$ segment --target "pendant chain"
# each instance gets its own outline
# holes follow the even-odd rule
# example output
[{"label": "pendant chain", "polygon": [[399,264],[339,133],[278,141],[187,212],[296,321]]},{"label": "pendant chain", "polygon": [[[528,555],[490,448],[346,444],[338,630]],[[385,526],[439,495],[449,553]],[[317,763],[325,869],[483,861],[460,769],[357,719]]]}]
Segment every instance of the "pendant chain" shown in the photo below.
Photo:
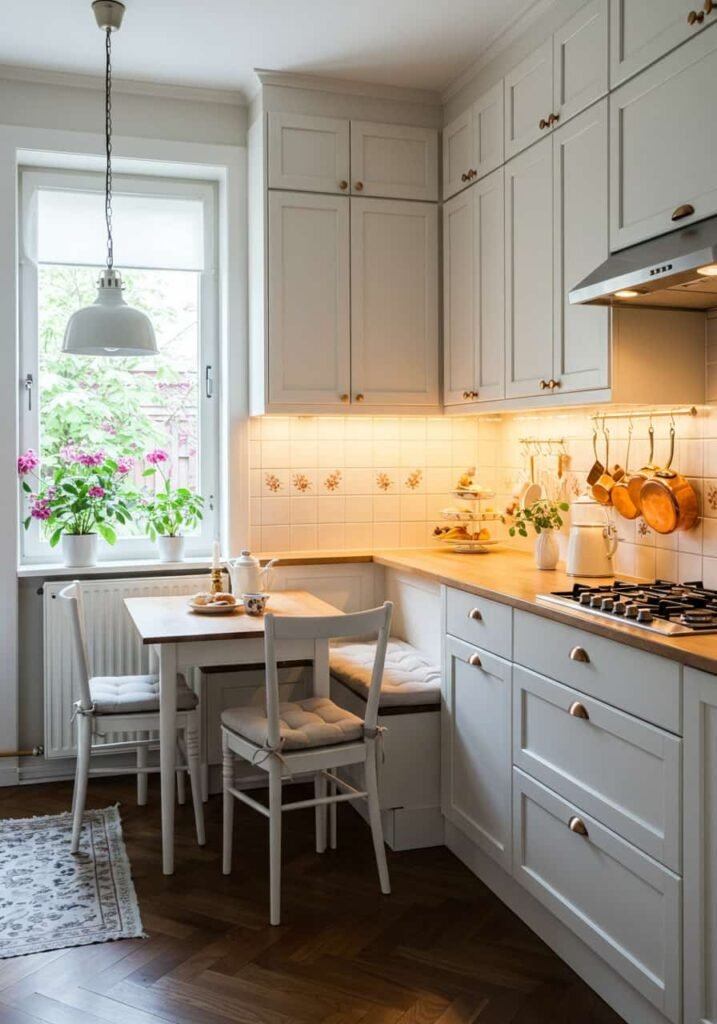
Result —
[{"label": "pendant chain", "polygon": [[106,172],[105,195],[105,215],[107,234],[107,268],[112,270],[113,264],[112,211],[112,166],[111,162],[112,146],[111,80],[111,29],[107,28],[106,33],[106,83],[105,106],[106,120],[105,125],[106,133]]}]

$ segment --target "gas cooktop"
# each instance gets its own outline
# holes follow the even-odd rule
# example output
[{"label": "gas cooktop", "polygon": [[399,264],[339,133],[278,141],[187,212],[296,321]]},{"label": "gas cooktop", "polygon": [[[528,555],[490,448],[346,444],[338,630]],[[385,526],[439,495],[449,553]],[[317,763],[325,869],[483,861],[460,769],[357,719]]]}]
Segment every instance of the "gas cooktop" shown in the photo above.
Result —
[{"label": "gas cooktop", "polygon": [[677,584],[662,579],[650,584],[635,584],[617,581],[605,586],[589,586],[575,583],[571,591],[560,591],[538,596],[537,600],[627,624],[667,636],[680,636],[717,633],[717,590],[708,590],[700,581]]}]

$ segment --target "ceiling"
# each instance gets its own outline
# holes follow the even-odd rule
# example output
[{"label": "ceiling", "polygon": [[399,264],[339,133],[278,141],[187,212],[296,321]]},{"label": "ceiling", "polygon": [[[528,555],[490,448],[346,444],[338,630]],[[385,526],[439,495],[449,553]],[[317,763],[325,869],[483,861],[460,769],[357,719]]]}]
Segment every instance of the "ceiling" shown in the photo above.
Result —
[{"label": "ceiling", "polygon": [[[256,91],[255,67],[332,76],[387,85],[439,90],[445,88],[499,35],[534,4],[534,0],[284,0],[125,0],[127,11],[122,31],[114,41],[113,62],[117,78],[237,90],[248,96]],[[0,7],[0,63],[56,71],[103,74],[103,44],[87,0],[2,0]]]}]

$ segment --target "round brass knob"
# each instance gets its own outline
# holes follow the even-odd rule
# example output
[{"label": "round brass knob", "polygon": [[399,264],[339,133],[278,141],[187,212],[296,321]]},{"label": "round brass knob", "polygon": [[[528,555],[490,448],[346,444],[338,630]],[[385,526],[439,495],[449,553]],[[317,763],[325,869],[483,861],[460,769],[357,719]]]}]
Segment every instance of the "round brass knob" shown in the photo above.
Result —
[{"label": "round brass knob", "polygon": [[339,182],[339,186],[340,190],[345,191],[348,187],[348,182],[345,180],[343,180]]},{"label": "round brass knob", "polygon": [[559,121],[559,114],[551,113],[548,119],[548,125],[551,126],[555,124]]},{"label": "round brass knob", "polygon": [[470,174],[465,172],[461,174],[461,180],[462,182],[466,182],[470,180]]},{"label": "round brass knob", "polygon": [[589,713],[583,704],[578,701],[574,701],[569,707],[568,712],[571,716],[585,720],[589,720]]},{"label": "round brass knob", "polygon": [[704,13],[708,15],[714,10],[715,10],[717,5],[711,0],[705,0],[703,7]]},{"label": "round brass knob", "polygon": [[696,24],[701,24],[704,19],[704,11],[697,12],[693,10],[688,13],[687,19],[690,26],[694,26]]},{"label": "round brass knob", "polygon": [[548,382],[548,387],[551,391],[561,386],[560,381],[551,378]]},{"label": "round brass knob", "polygon": [[478,173],[476,169],[470,169],[468,173],[469,180],[477,177]]},{"label": "round brass knob", "polygon": [[363,402],[364,400],[364,394],[362,393],[357,393],[355,397],[355,401],[359,403]]},{"label": "round brass knob", "polygon": [[539,130],[543,130],[549,126],[549,121],[543,118],[541,118],[539,122]]},{"label": "round brass knob", "polygon": [[340,395],[340,401],[343,403],[348,403],[349,401],[349,395],[345,393]]},{"label": "round brass knob", "polygon": [[571,831],[584,837],[588,837],[588,831],[586,826],[580,817],[574,815],[569,819],[568,826]]},{"label": "round brass knob", "polygon": [[469,665],[476,667],[482,667],[482,663],[480,657],[477,653],[473,653],[468,660]]},{"label": "round brass knob", "polygon": [[545,390],[549,387],[548,382],[543,379],[539,381],[539,386],[541,390]]},{"label": "round brass knob", "polygon": [[358,193],[359,192],[363,191],[364,187],[364,186],[363,182],[359,181],[357,181],[355,185],[355,189]]},{"label": "round brass knob", "polygon": [[474,621],[482,621],[483,617],[481,611],[477,608],[472,608],[468,614],[468,618]]}]

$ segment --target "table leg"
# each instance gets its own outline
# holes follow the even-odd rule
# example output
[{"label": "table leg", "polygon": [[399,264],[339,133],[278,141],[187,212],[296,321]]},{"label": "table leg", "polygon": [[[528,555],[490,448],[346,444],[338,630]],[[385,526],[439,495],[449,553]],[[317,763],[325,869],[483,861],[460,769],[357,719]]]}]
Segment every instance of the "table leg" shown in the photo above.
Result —
[{"label": "table leg", "polygon": [[161,810],[163,873],[170,876],[174,871],[174,825],[175,803],[176,733],[176,707],[177,653],[175,644],[162,644],[160,648],[159,670],[160,740]]}]

